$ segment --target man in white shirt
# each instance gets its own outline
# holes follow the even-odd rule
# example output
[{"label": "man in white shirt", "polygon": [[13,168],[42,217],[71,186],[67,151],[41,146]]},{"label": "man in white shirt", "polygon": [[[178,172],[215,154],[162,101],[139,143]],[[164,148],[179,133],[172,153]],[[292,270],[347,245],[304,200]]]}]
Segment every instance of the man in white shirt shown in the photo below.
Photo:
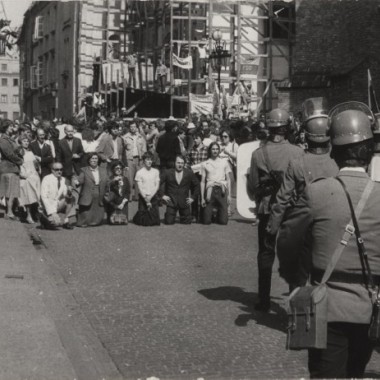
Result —
[{"label": "man in white shirt", "polygon": [[[59,162],[52,163],[52,173],[44,177],[41,186],[41,198],[45,213],[41,218],[41,224],[45,227],[55,229],[59,226],[69,230],[74,229],[69,223],[68,216],[74,204],[74,198],[71,192],[72,191],[71,187],[66,185],[64,176],[62,178],[63,165]],[[63,213],[62,217],[58,214]]]}]

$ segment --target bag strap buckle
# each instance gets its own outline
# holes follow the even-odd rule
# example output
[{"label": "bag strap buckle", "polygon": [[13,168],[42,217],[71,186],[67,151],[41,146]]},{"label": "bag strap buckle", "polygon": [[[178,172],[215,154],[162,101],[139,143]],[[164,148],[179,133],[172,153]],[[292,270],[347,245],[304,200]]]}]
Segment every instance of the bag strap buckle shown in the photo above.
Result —
[{"label": "bag strap buckle", "polygon": [[344,234],[342,238],[341,243],[342,244],[346,246],[351,236],[355,233],[355,229],[353,225],[347,224],[345,230]]}]

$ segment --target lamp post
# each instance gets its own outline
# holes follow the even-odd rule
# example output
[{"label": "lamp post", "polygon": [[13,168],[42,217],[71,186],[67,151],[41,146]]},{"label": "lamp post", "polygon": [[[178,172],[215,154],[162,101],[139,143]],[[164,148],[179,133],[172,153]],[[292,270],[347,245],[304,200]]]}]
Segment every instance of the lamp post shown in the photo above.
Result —
[{"label": "lamp post", "polygon": [[212,69],[218,73],[218,87],[220,92],[221,83],[220,85],[221,80],[220,76],[222,67],[227,67],[231,55],[226,48],[226,41],[222,39],[222,32],[217,28],[212,34],[212,38],[214,41],[214,47],[209,57],[211,63]]}]

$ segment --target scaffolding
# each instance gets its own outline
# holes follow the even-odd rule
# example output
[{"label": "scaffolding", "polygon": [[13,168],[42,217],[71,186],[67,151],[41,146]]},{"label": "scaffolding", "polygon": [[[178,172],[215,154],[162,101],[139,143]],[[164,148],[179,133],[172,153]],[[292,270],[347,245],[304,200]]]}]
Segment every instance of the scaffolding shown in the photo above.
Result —
[{"label": "scaffolding", "polygon": [[[166,93],[170,95],[170,114],[173,115],[173,102],[185,102],[189,115],[191,108],[191,94],[200,95],[214,92],[216,75],[208,61],[208,57],[213,49],[212,32],[217,29],[221,30],[226,47],[231,54],[231,61],[221,72],[221,84],[232,108],[238,113],[244,110],[249,110],[253,113],[265,112],[277,105],[276,84],[290,78],[292,66],[292,57],[295,34],[295,1],[251,0],[172,0],[168,1],[160,0],[125,0],[120,15],[121,19],[119,32],[122,36],[117,41],[120,61],[128,63],[128,58],[133,54],[136,59],[135,84],[129,79],[123,79],[123,105],[126,105],[126,88],[133,87],[145,91],[159,93],[159,88],[154,76],[160,59],[170,67]],[[188,70],[178,67],[173,61],[174,55],[181,59],[191,57],[193,68]],[[110,43],[110,33],[107,27],[107,47]],[[107,62],[109,57],[105,54],[101,61]],[[107,92],[107,85],[103,91]]]}]

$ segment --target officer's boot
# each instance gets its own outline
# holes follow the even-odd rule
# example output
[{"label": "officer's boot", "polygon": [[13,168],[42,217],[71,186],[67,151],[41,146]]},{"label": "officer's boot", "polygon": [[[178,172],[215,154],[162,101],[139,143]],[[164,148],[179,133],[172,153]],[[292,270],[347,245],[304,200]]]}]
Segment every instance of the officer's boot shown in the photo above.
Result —
[{"label": "officer's boot", "polygon": [[258,290],[260,302],[255,305],[255,310],[259,311],[268,312],[270,308],[270,302],[271,280],[272,272],[271,268],[267,269],[263,269],[259,270]]}]

